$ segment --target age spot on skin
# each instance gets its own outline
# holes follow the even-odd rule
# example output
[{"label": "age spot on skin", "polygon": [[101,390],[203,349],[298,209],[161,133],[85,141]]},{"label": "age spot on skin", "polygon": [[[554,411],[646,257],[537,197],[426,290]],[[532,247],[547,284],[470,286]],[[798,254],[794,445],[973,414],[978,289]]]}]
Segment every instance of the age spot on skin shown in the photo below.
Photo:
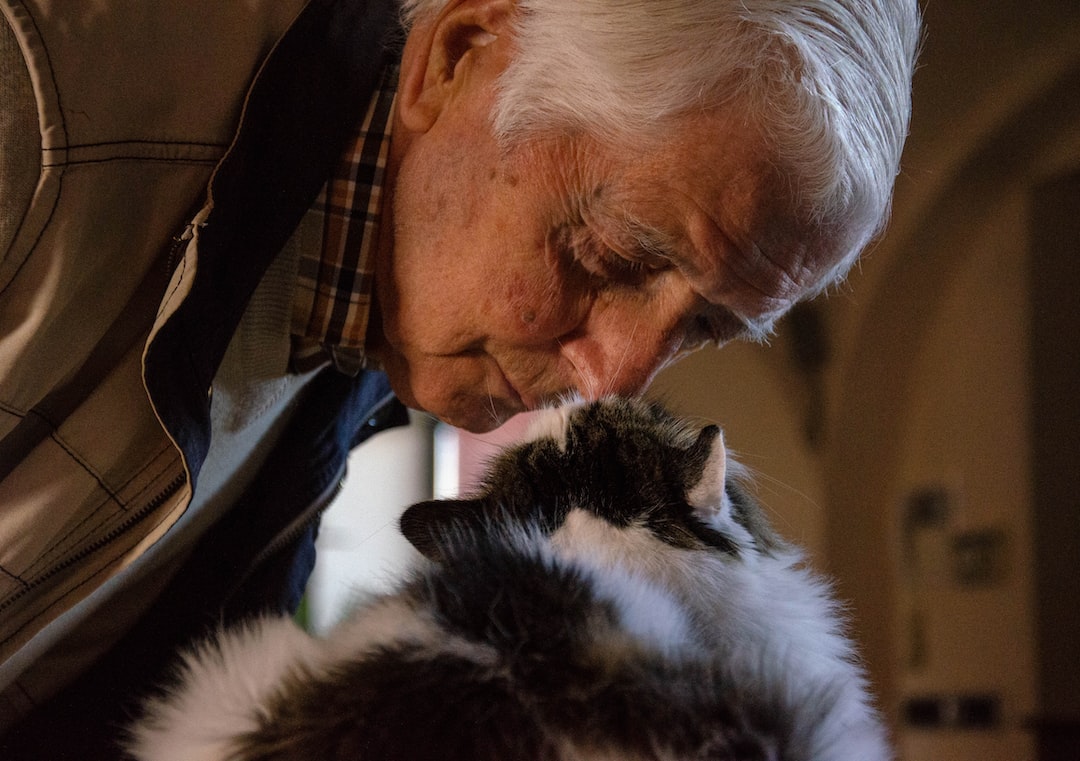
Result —
[{"label": "age spot on skin", "polygon": [[520,179],[518,173],[511,171],[507,171],[499,172],[497,169],[492,171],[489,179],[493,181],[499,181],[507,187],[512,188],[516,187],[519,183]]}]

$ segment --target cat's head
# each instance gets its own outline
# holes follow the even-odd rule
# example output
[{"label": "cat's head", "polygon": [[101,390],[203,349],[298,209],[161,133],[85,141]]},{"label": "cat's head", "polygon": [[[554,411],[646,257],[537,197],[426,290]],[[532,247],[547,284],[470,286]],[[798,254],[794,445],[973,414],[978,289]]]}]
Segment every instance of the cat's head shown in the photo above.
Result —
[{"label": "cat's head", "polygon": [[736,556],[742,553],[770,553],[778,542],[756,504],[738,486],[717,425],[698,426],[672,415],[657,403],[614,397],[592,402],[570,404],[539,413],[526,441],[503,451],[492,463],[480,492],[464,499],[422,502],[409,508],[401,518],[402,532],[427,557],[439,560],[447,543],[467,533],[518,526],[553,534],[582,516],[615,529],[642,531],[672,547],[688,550],[711,550]]}]

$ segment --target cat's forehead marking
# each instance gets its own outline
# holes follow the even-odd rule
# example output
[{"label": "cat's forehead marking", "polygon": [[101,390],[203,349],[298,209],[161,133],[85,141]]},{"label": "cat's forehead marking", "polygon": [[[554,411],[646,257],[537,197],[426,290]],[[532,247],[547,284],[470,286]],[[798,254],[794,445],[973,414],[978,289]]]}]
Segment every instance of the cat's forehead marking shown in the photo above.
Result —
[{"label": "cat's forehead marking", "polygon": [[669,548],[649,530],[640,525],[618,526],[586,509],[571,508],[560,526],[551,536],[551,545],[565,556],[586,560],[598,566],[613,567],[638,559],[646,563],[660,553],[666,552]]},{"label": "cat's forehead marking", "polygon": [[572,414],[583,405],[583,402],[569,402],[556,407],[543,409],[536,412],[527,429],[524,437],[524,441],[535,441],[547,438],[554,439],[561,452],[566,450],[566,436]]}]

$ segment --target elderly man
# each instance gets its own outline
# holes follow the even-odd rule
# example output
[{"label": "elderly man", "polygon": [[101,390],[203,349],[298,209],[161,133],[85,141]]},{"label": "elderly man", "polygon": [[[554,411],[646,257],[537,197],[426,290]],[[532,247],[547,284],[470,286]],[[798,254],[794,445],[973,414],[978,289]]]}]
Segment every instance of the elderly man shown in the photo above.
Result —
[{"label": "elderly man", "polygon": [[112,0],[84,8],[47,0],[4,0],[0,40],[0,573],[0,752],[6,758],[114,757],[113,736],[133,697],[153,683],[174,649],[212,626],[261,611],[294,608],[310,568],[317,520],[343,475],[346,452],[376,430],[404,421],[404,404],[478,431],[566,392],[636,394],[665,363],[701,345],[761,335],[786,308],[835,282],[884,222],[909,116],[909,90],[919,22],[914,0],[649,0],[405,0],[295,0],[239,3]]}]

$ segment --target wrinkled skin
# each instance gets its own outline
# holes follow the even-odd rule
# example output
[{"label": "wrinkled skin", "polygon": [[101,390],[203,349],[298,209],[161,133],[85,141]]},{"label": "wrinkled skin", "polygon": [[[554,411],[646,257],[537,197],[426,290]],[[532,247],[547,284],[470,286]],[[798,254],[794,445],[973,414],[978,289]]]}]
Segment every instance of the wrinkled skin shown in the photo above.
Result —
[{"label": "wrinkled skin", "polygon": [[665,138],[602,142],[581,133],[542,134],[503,150],[495,139],[489,122],[495,81],[513,53],[504,0],[457,0],[436,18],[416,24],[405,47],[388,171],[392,187],[381,228],[376,283],[379,313],[367,340],[403,402],[470,430],[489,430],[516,413],[574,390],[591,399],[605,393],[639,393],[660,369],[679,356],[707,343],[722,343],[770,321],[802,296],[836,260],[834,240],[798,229],[796,211],[784,195],[786,185],[759,135],[735,113],[711,111],[681,116]]}]

